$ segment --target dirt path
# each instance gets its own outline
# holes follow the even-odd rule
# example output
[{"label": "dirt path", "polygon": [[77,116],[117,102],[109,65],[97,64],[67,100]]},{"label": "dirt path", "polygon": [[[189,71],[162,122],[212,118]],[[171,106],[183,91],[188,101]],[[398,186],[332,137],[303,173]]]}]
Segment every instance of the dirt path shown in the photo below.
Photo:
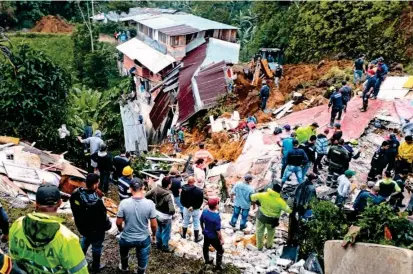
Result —
[{"label": "dirt path", "polygon": [[105,34],[100,34],[99,37],[99,42],[105,42],[113,44],[117,44],[117,40],[113,37]]}]

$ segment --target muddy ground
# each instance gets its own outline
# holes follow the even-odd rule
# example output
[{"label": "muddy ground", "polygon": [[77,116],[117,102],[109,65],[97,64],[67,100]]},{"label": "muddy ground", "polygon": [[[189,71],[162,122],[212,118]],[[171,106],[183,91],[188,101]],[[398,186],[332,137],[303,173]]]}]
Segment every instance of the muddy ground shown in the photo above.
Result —
[{"label": "muddy ground", "polygon": [[[146,273],[149,274],[164,274],[171,273],[182,274],[186,273],[197,274],[208,274],[216,273],[235,274],[241,273],[237,268],[231,265],[226,266],[224,270],[220,272],[213,271],[213,267],[205,268],[202,261],[178,257],[173,254],[169,254],[159,251],[153,246],[152,246],[149,264]],[[106,268],[99,273],[107,274],[124,273],[118,270],[118,265],[120,261],[118,243],[115,236],[107,235],[104,242],[104,246],[102,258],[102,262],[106,264]],[[18,218],[34,210],[34,206],[30,206],[24,209],[12,208],[10,206],[9,200],[0,198],[0,201],[8,214],[10,219],[10,224]],[[71,215],[63,214],[58,215],[64,219],[65,219],[64,225],[65,225],[78,235],[79,235]],[[135,255],[135,251],[131,250],[129,260],[130,269],[135,271],[137,268],[137,261]],[[0,243],[0,248],[7,253],[8,250],[8,245],[4,243]],[[91,254],[91,248],[86,256],[90,266],[92,261]],[[117,196],[116,191],[113,185],[111,185],[111,192],[109,196]],[[134,273],[133,271],[127,273]]]}]

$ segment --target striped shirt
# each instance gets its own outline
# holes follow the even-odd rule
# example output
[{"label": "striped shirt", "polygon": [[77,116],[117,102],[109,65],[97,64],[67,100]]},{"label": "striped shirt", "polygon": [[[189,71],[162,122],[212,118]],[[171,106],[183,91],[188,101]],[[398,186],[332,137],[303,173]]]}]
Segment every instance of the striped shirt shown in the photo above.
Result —
[{"label": "striped shirt", "polygon": [[118,184],[119,196],[120,200],[122,200],[131,197],[131,194],[129,189],[130,185],[130,179],[126,177],[121,177],[120,179],[119,177]]}]

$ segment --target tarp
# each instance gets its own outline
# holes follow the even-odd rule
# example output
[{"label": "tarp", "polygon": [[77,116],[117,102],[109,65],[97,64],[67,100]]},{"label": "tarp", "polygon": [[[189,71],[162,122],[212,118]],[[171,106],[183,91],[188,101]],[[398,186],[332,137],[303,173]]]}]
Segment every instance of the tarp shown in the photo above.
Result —
[{"label": "tarp", "polygon": [[134,102],[128,102],[125,106],[120,105],[122,122],[124,130],[125,142],[125,147],[127,151],[137,151],[141,152],[144,151],[148,151],[147,137],[145,129],[144,124],[139,122],[139,109],[138,104],[135,100]]}]

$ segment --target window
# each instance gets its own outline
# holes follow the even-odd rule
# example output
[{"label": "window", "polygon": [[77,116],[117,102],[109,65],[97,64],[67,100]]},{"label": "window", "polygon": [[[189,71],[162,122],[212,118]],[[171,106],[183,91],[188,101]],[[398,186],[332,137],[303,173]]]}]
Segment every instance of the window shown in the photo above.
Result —
[{"label": "window", "polygon": [[160,41],[165,44],[167,44],[167,35],[163,33],[159,32],[158,31],[158,35],[159,41]]},{"label": "window", "polygon": [[179,46],[180,44],[180,40],[179,38],[181,37],[177,36],[172,36],[171,38],[170,36],[171,42],[170,44],[173,46]]}]

